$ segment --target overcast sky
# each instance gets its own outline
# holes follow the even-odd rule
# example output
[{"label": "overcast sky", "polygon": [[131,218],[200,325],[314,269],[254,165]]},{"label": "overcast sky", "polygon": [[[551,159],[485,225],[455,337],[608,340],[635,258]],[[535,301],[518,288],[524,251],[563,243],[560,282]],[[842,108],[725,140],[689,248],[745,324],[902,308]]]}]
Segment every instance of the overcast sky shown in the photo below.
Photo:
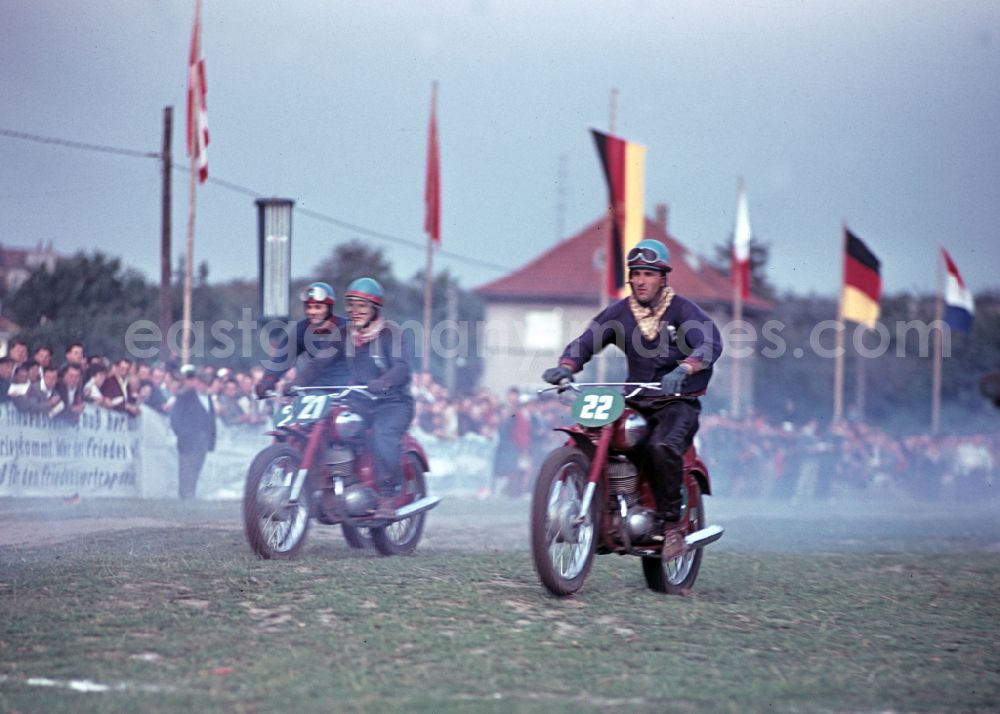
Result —
[{"label": "overcast sky", "polygon": [[[294,198],[297,206],[404,241],[385,242],[298,212],[293,226],[293,275],[304,276],[339,243],[360,236],[382,248],[403,278],[423,267],[423,184],[431,81],[439,81],[443,248],[480,263],[440,255],[434,260],[472,288],[524,264],[559,239],[580,230],[605,211],[606,189],[588,128],[608,128],[610,89],[618,88],[617,134],[647,146],[646,206],[668,202],[672,234],[704,256],[732,233],[738,176],[745,177],[753,234],[771,245],[770,278],[779,288],[834,295],[841,279],[841,224],[846,223],[881,258],[886,291],[933,291],[938,244],[948,248],[973,291],[1000,287],[1000,1],[851,0],[623,1],[456,0],[445,2],[204,0],[202,45],[207,66],[210,176],[265,194]],[[160,151],[163,106],[175,106],[174,161],[184,164],[185,80],[194,0],[0,0],[0,129],[151,152]],[[98,247],[155,280],[159,279],[160,179],[156,160],[81,151],[0,136],[0,242],[16,247],[50,242],[62,254]],[[252,198],[210,182],[198,189],[195,261],[208,261],[213,280],[256,276],[256,216]],[[188,176],[173,174],[173,254],[183,250],[187,223]]]}]

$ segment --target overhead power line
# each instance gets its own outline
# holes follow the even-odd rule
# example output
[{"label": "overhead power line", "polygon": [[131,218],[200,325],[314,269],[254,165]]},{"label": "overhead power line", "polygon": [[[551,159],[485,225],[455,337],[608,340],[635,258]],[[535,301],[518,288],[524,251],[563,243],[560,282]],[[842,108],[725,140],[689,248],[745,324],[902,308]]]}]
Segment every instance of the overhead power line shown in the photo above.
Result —
[{"label": "overhead power line", "polygon": [[162,155],[160,152],[146,152],[103,145],[80,142],[36,135],[12,130],[0,129],[0,135],[47,144],[56,145],[85,150],[122,155],[140,158],[147,158],[160,159]]},{"label": "overhead power line", "polygon": [[[122,155],[137,158],[162,160],[161,152],[148,152],[42,136],[8,129],[0,129],[1,136],[84,150]],[[418,250],[424,250],[427,246],[420,241],[399,237],[354,224],[315,210],[295,206],[293,210],[304,216],[380,240]],[[443,257],[503,273],[512,271],[511,267],[438,248],[437,253]],[[209,175],[208,181],[225,189],[254,198],[264,198],[266,195],[249,188]],[[172,168],[177,171],[187,173],[188,167],[173,163]]]}]

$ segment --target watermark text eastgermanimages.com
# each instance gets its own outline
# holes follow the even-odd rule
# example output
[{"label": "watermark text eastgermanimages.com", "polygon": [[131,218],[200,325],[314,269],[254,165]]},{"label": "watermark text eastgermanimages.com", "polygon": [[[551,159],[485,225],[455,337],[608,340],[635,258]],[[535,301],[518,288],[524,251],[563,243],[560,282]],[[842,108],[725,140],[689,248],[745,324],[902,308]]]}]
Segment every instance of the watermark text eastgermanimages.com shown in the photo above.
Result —
[{"label": "watermark text eastgermanimages.com", "polygon": [[[755,353],[767,359],[781,358],[789,352],[797,358],[810,353],[822,358],[837,358],[839,350],[837,332],[844,329],[844,344],[852,347],[854,353],[866,358],[879,358],[893,350],[896,357],[905,357],[909,346],[915,343],[917,356],[930,357],[936,330],[941,332],[943,357],[950,357],[951,335],[949,326],[942,321],[897,321],[892,330],[885,323],[877,323],[874,329],[834,320],[820,321],[811,328],[806,345],[790,345],[784,336],[788,327],[780,320],[769,320],[759,325],[742,320],[718,323],[725,351],[730,357],[745,358]],[[267,368],[284,369],[292,366],[295,358],[295,321],[271,320],[261,324],[253,318],[250,308],[244,308],[240,320],[193,321],[190,327],[190,355],[195,361],[209,357],[222,360],[238,357],[249,358],[259,353],[258,347],[271,357],[263,362]],[[430,331],[430,350],[438,357],[448,359],[489,355],[509,358],[524,357],[554,350],[533,348],[529,341],[524,320],[461,321],[441,320]],[[161,343],[176,354],[181,352],[184,324],[181,320],[171,324],[165,336],[155,321],[139,320],[131,324],[125,333],[125,346],[130,357],[149,360],[160,354]],[[630,336],[622,325],[611,326],[618,341],[631,339],[634,349],[645,356],[655,356],[688,333],[708,333],[711,326],[691,321],[682,325],[675,331],[664,330],[654,343],[644,342],[637,329]],[[341,335],[314,335],[306,333],[305,351],[314,356],[330,356],[340,348],[352,352],[353,345]],[[409,320],[398,325],[395,338],[410,345],[421,345],[424,331],[421,322]],[[567,341],[587,329],[598,330],[590,322],[569,326]],[[602,335],[595,333],[596,342]]]}]

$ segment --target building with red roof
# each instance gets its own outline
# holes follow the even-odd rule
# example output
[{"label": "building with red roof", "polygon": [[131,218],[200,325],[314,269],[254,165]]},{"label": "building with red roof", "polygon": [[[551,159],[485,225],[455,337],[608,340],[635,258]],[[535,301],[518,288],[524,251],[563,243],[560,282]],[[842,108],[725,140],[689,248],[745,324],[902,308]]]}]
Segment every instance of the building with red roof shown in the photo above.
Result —
[{"label": "building with red roof", "polygon": [[[603,217],[538,256],[516,271],[479,287],[475,291],[486,303],[485,324],[480,343],[485,362],[481,383],[497,393],[513,386],[538,383],[545,368],[554,366],[565,345],[584,330],[602,305],[603,259],[611,226],[609,217]],[[733,289],[730,280],[670,234],[666,226],[666,206],[659,206],[657,220],[646,218],[644,237],[662,241],[669,249],[673,269],[669,275],[669,284],[680,294],[694,301],[715,320],[726,338],[725,327],[732,317]],[[597,380],[602,370],[608,380],[621,380],[625,375],[624,357],[616,350],[605,350],[603,369],[592,362],[581,377],[586,381]],[[752,295],[743,303],[744,317],[751,322],[770,311],[774,305],[759,296]],[[728,395],[728,387],[721,383],[731,381],[726,369],[728,358],[725,353],[717,368],[711,392]],[[752,391],[752,357],[747,360],[751,369],[740,369],[743,390]]]}]

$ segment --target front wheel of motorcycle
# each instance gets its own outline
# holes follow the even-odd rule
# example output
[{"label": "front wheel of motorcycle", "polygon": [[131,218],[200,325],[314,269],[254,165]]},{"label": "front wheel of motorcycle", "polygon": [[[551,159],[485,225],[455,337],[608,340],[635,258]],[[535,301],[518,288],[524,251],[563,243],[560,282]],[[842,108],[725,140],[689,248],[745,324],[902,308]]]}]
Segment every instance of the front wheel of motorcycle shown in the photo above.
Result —
[{"label": "front wheel of motorcycle", "polygon": [[[698,548],[686,552],[677,558],[665,559],[658,556],[642,558],[643,571],[648,587],[657,592],[672,594],[679,594],[692,588],[699,572],[704,549]],[[697,480],[687,476],[682,491],[686,510],[683,519],[685,536],[705,527],[706,519],[704,505],[703,493]]]},{"label": "front wheel of motorcycle", "polygon": [[581,514],[580,510],[588,479],[590,459],[577,448],[565,446],[552,452],[542,465],[534,487],[531,510],[531,547],[535,568],[544,586],[554,595],[565,596],[573,594],[581,588],[593,563],[598,523],[598,499],[593,497],[588,513]]},{"label": "front wheel of motorcycle", "polygon": [[[410,554],[415,550],[421,538],[425,522],[426,512],[392,522],[383,527],[374,527],[370,529],[372,541],[379,553],[386,556]],[[417,456],[412,453],[405,453],[403,457],[404,477],[403,492],[407,504],[420,500],[428,494],[423,467]]]},{"label": "front wheel of motorcycle", "polygon": [[274,444],[264,449],[254,458],[247,473],[243,501],[243,517],[245,534],[252,549],[262,559],[293,559],[303,546],[309,526],[309,514],[308,489],[302,488],[296,503],[289,502],[292,483],[301,461],[301,453],[288,444]]}]

